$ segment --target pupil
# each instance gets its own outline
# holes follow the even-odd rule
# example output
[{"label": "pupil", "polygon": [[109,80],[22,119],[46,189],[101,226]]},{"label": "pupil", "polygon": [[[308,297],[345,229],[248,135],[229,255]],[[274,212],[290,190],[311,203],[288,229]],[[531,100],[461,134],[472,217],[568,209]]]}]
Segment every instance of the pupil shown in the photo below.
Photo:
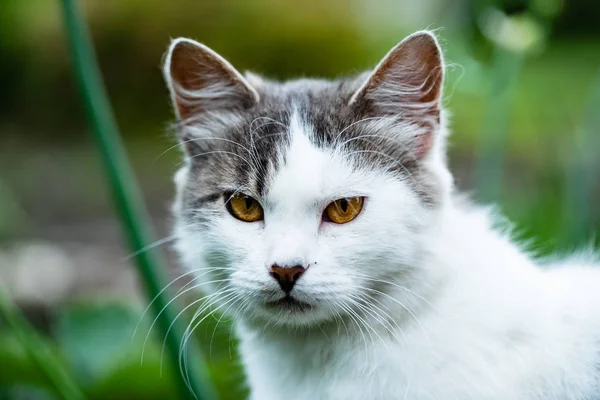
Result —
[{"label": "pupil", "polygon": [[348,200],[344,198],[340,200],[340,207],[343,213],[346,213],[348,209]]},{"label": "pupil", "polygon": [[249,210],[251,207],[253,203],[253,200],[251,198],[247,197],[245,199],[245,205],[247,210]]}]

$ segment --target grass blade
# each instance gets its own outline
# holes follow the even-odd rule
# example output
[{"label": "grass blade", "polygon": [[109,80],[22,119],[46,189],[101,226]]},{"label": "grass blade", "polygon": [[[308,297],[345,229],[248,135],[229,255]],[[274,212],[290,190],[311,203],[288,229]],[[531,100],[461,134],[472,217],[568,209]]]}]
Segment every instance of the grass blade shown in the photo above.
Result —
[{"label": "grass blade", "polygon": [[[133,252],[143,248],[152,241],[149,221],[135,180],[121,141],[117,124],[113,115],[101,77],[86,24],[81,13],[76,7],[74,0],[61,0],[65,27],[71,51],[73,66],[89,121],[93,129],[93,134],[102,157],[104,167],[114,198],[115,205],[119,214],[126,237]],[[153,310],[157,315],[166,305],[165,295],[160,293],[165,281],[160,273],[162,264],[153,251],[144,251],[135,257],[136,264],[150,298],[156,298],[153,304]],[[203,400],[215,398],[214,392],[208,380],[205,368],[196,369],[204,365],[197,349],[191,357],[195,362],[196,370],[191,365],[190,389],[196,399]],[[167,336],[168,351],[173,370],[177,372],[179,345],[182,336],[180,327],[176,323],[174,329],[170,330]],[[159,316],[158,325],[161,331],[165,334],[175,314],[168,308]],[[190,394],[182,377],[179,378],[181,398],[189,398]]]}]

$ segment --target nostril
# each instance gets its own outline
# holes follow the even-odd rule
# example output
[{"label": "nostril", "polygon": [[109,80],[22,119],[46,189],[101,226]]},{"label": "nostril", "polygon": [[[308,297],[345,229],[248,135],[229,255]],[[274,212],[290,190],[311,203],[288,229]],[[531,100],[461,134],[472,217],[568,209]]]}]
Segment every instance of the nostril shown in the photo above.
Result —
[{"label": "nostril", "polygon": [[279,274],[275,272],[271,271],[269,274],[278,282],[280,282],[281,279]]},{"label": "nostril", "polygon": [[292,275],[292,279],[294,282],[298,280],[303,274],[304,272],[304,270],[300,271],[298,271]]},{"label": "nostril", "polygon": [[305,271],[305,268],[299,265],[288,267],[282,267],[277,265],[273,265],[270,270],[270,274],[279,284],[282,290],[284,290],[287,294],[291,291],[297,280],[302,276]]}]

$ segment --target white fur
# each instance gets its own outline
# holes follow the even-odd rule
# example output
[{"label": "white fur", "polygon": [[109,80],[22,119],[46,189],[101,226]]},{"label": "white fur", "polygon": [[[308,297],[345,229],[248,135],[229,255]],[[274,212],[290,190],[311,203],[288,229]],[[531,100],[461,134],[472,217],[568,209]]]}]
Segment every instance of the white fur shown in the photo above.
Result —
[{"label": "white fur", "polygon": [[[396,339],[371,317],[368,324],[380,335],[364,345],[361,335],[329,332],[328,336],[316,329],[309,333],[263,332],[259,329],[241,326],[242,349],[255,399],[598,399],[600,331],[600,273],[588,267],[544,270],[538,268],[503,236],[490,230],[490,221],[486,212],[481,210],[462,211],[451,205],[444,210],[427,235],[429,252],[419,267],[429,272],[431,280],[422,283],[422,288],[412,287],[414,292],[427,294],[415,316],[407,316],[402,305],[387,303],[392,315],[404,315],[398,322],[403,331]],[[399,287],[389,295],[406,304],[411,296]],[[406,283],[397,279],[399,286]]]},{"label": "white fur", "polygon": [[[210,294],[226,286],[229,290],[217,304],[238,311],[238,332],[253,399],[499,399],[595,399],[600,397],[600,272],[587,266],[540,268],[502,232],[494,229],[489,210],[464,206],[448,193],[440,210],[425,209],[406,183],[366,169],[354,170],[341,154],[329,153],[310,144],[311,127],[303,123],[302,116],[295,114],[290,125],[291,143],[282,162],[286,162],[271,179],[269,192],[264,200],[265,222],[243,223],[223,212],[209,231],[198,232],[180,223],[177,230],[179,251],[188,267],[212,270],[217,263],[227,269],[222,275],[229,281],[211,285]],[[296,314],[265,309],[262,302],[284,296],[268,273],[269,265],[309,265],[293,292],[294,296],[315,306],[313,311]],[[355,221],[342,225],[321,223],[322,210],[331,200],[346,196],[366,196],[365,208]],[[370,306],[358,306],[355,297],[376,294],[365,290],[372,279],[391,282]],[[431,169],[447,175],[442,156],[430,156]],[[185,171],[176,176],[180,188],[186,180]],[[220,278],[218,269],[206,281]]]}]

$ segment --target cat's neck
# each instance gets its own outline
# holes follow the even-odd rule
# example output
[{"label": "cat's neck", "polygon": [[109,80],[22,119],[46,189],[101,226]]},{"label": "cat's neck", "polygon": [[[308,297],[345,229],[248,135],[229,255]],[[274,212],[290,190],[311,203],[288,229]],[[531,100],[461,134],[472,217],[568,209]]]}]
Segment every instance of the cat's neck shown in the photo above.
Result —
[{"label": "cat's neck", "polygon": [[454,279],[471,278],[475,276],[481,279],[499,272],[506,275],[525,273],[537,270],[523,249],[519,247],[517,243],[511,239],[512,227],[508,221],[496,213],[492,207],[482,207],[469,204],[463,198],[455,197],[450,200],[446,206],[440,213],[437,221],[425,235],[423,240],[427,242],[424,246],[428,255],[422,261],[419,267],[431,269],[435,271],[444,271]]}]

